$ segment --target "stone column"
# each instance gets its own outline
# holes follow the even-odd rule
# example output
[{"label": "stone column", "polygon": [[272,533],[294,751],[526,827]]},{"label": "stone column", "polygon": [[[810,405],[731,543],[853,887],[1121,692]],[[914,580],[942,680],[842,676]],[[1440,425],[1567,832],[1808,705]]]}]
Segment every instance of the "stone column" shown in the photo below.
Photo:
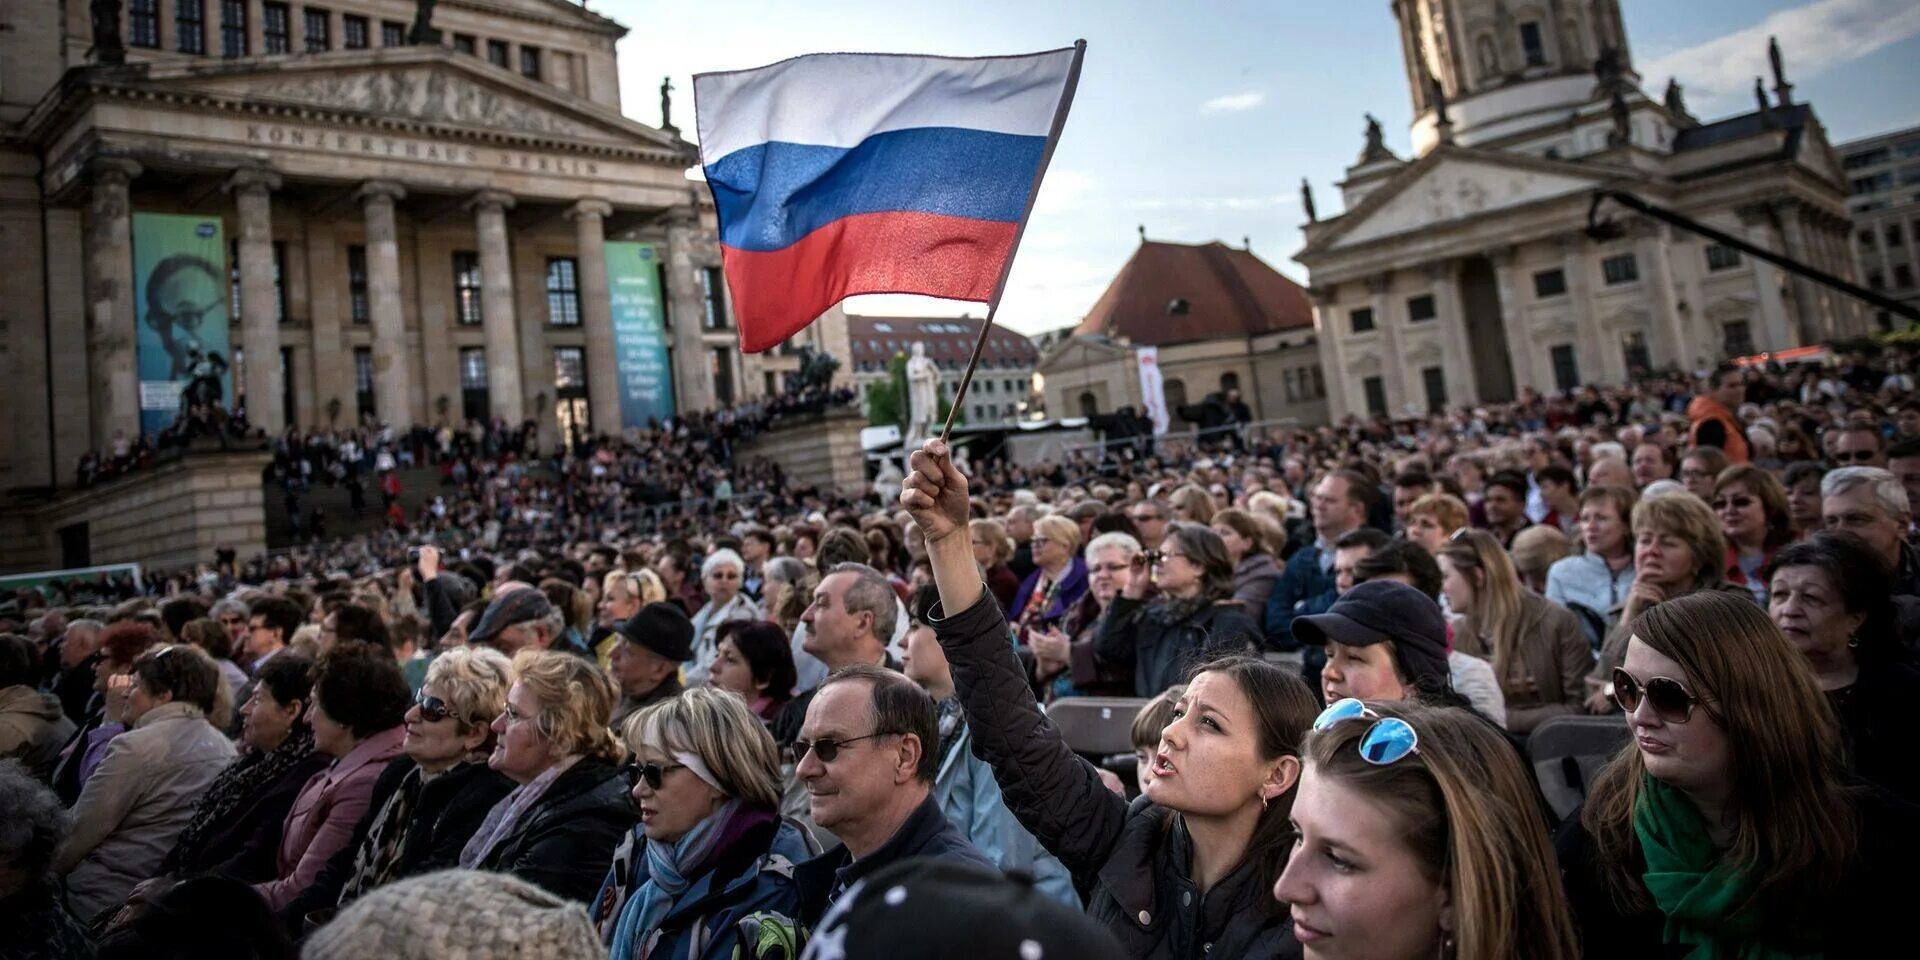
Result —
[{"label": "stone column", "polygon": [[[1330,421],[1338,423],[1351,409],[1347,401],[1344,346],[1348,338],[1347,332],[1341,329],[1344,312],[1338,305],[1339,285],[1316,285],[1308,288],[1307,292],[1312,302],[1319,361],[1328,390],[1327,400]],[[1303,399],[1290,400],[1282,393],[1282,403],[1305,403]],[[1077,416],[1078,407],[1068,407]],[[1075,391],[1068,391],[1070,397]]]},{"label": "stone column", "polygon": [[505,224],[505,211],[513,207],[515,198],[504,192],[488,190],[475,194],[468,204],[475,212],[481,275],[481,304],[489,379],[488,384],[492,413],[514,427],[525,419],[525,399],[522,395],[521,362],[513,299],[512,267]]},{"label": "stone column", "polygon": [[576,228],[577,283],[588,378],[590,416],[594,431],[620,437],[623,431],[616,363],[616,349],[612,321],[610,281],[605,257],[604,220],[611,212],[611,205],[598,199],[583,199],[575,204],[568,213]]},{"label": "stone column", "polygon": [[1585,355],[1580,364],[1580,379],[1585,382],[1621,383],[1625,381],[1624,363],[1615,364],[1606,345],[1605,336],[1592,305],[1587,242],[1584,233],[1576,232],[1561,236],[1558,242],[1563,255],[1562,268],[1573,318],[1577,326],[1580,349]]},{"label": "stone column", "polygon": [[232,175],[225,188],[234,195],[239,225],[237,243],[240,291],[240,322],[247,401],[246,406],[249,421],[275,436],[285,428],[278,305],[275,285],[271,222],[271,192],[282,184],[279,176],[270,171],[245,167]]},{"label": "stone column", "polygon": [[[1796,274],[1791,276],[1789,281],[1793,301],[1789,313],[1796,325],[1800,342],[1804,344],[1815,344],[1823,340],[1818,319],[1818,294],[1812,282]],[[1783,202],[1775,205],[1775,212],[1783,232],[1784,256],[1803,263],[1810,262],[1814,254],[1809,248],[1798,205],[1791,202]]]},{"label": "stone column", "polygon": [[1676,308],[1671,270],[1666,251],[1666,228],[1648,222],[1640,230],[1635,247],[1636,259],[1642,272],[1641,281],[1651,316],[1657,354],[1652,359],[1656,366],[1668,364],[1684,369],[1691,369],[1694,358],[1686,353],[1690,342]]},{"label": "stone column", "polygon": [[1465,321],[1460,309],[1456,262],[1448,260],[1431,263],[1426,268],[1435,299],[1436,321],[1441,324],[1444,374],[1449,407],[1476,402],[1477,395],[1473,373],[1472,356],[1465,329]]},{"label": "stone column", "polygon": [[[105,158],[93,160],[89,169],[92,187],[85,238],[90,367],[93,420],[92,446],[96,449],[108,448],[116,431],[130,440],[140,432],[139,378],[136,363],[137,332],[134,300],[129,183],[143,171],[139,164],[127,159]],[[176,379],[185,379],[183,370]]]},{"label": "stone column", "polygon": [[673,325],[671,336],[676,356],[674,375],[677,412],[708,410],[714,406],[715,393],[712,378],[707,374],[708,354],[702,335],[704,320],[704,297],[700,277],[701,264],[695,245],[698,220],[691,206],[669,212],[667,230],[667,290],[668,314]]},{"label": "stone column", "polygon": [[406,195],[404,188],[390,181],[368,181],[357,192],[364,205],[369,317],[372,329],[373,367],[377,418],[402,430],[412,425],[414,419],[410,405],[412,390],[402,302],[394,204]]},{"label": "stone column", "polygon": [[1524,312],[1519,309],[1516,283],[1514,278],[1516,254],[1514,248],[1510,246],[1496,249],[1487,254],[1494,267],[1502,324],[1508,349],[1509,367],[1512,374],[1514,398],[1518,398],[1522,390],[1542,382],[1535,373],[1534,362],[1536,351]]},{"label": "stone column", "polygon": [[1401,324],[1394,311],[1394,302],[1391,294],[1393,274],[1389,271],[1367,279],[1367,285],[1376,325],[1381,333],[1382,357],[1389,415],[1396,417],[1402,416],[1409,401],[1406,384],[1404,351],[1399,336]]},{"label": "stone column", "polygon": [[353,372],[351,347],[342,334],[342,317],[350,308],[344,279],[346,272],[342,264],[333,221],[308,218],[305,224],[305,274],[310,282],[308,299],[312,349],[310,389],[299,392],[312,397],[312,423],[326,424],[328,404],[337,400],[340,404],[339,424],[347,426],[356,423],[355,391],[351,389]]}]

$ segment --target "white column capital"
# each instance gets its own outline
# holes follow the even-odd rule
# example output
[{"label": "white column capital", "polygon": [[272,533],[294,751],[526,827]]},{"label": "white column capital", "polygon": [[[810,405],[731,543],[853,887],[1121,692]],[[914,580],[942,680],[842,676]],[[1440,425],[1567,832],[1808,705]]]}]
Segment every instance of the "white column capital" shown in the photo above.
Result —
[{"label": "white column capital", "polygon": [[356,192],[356,198],[365,203],[381,201],[391,203],[404,199],[408,194],[403,186],[393,181],[371,180],[363,183]]},{"label": "white column capital", "polygon": [[249,167],[236,169],[222,188],[229,193],[265,193],[280,189],[283,182],[279,174],[264,168]]},{"label": "white column capital", "polygon": [[472,195],[466,202],[467,207],[480,212],[503,211],[513,209],[516,200],[513,195],[504,191],[492,190],[482,190]]},{"label": "white column capital", "polygon": [[594,198],[582,198],[566,211],[565,216],[568,220],[595,219],[603,220],[612,214],[612,205],[606,201]]}]

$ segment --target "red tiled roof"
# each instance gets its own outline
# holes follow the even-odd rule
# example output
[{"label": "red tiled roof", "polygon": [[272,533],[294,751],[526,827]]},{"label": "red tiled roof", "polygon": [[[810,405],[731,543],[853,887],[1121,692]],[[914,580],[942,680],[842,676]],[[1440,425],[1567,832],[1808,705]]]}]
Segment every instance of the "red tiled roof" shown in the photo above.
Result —
[{"label": "red tiled roof", "polygon": [[[926,343],[928,357],[948,368],[963,368],[978,337],[981,319],[965,317],[896,317],[848,315],[848,329],[854,369],[861,369],[870,364],[884,365],[897,353],[911,353],[911,344],[917,341]],[[1038,351],[1027,337],[996,326],[982,352],[982,365],[989,367],[1029,367],[1037,362]]]},{"label": "red tiled roof", "polygon": [[[1305,290],[1249,251],[1215,242],[1194,245],[1144,240],[1073,333],[1124,338],[1137,345],[1163,345],[1298,329],[1311,329],[1313,312]],[[1176,309],[1176,301],[1185,301],[1185,313]]]}]

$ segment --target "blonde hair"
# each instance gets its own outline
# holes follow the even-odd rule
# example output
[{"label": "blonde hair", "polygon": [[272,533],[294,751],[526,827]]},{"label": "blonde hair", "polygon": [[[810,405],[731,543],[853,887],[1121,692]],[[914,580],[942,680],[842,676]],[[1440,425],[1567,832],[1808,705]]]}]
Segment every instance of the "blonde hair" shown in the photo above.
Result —
[{"label": "blonde hair", "polygon": [[[1521,640],[1521,585],[1513,562],[1494,536],[1482,530],[1466,530],[1442,546],[1439,556],[1450,561],[1474,584],[1475,592],[1471,610],[1466,619],[1466,628],[1456,640],[1469,640],[1462,652],[1488,655],[1504,689],[1510,668],[1521,669],[1517,655]],[[1483,636],[1491,636],[1491,650],[1481,651],[1472,649]]]},{"label": "blonde hair", "polygon": [[994,545],[993,558],[995,563],[1006,563],[1013,557],[1014,546],[1001,522],[989,519],[974,519],[969,522],[970,533],[980,535]]},{"label": "blonde hair", "polygon": [[608,727],[619,695],[610,678],[592,662],[569,653],[528,648],[519,652],[512,661],[513,677],[539,703],[534,717],[536,730],[562,755],[586,754],[616,761],[624,752]]},{"label": "blonde hair", "polygon": [[452,647],[437,656],[430,663],[424,682],[434,685],[463,733],[475,725],[487,725],[504,710],[508,692],[513,679],[513,666],[505,655],[490,647],[476,646]]},{"label": "blonde hair", "polygon": [[1081,536],[1078,524],[1074,521],[1059,515],[1048,515],[1033,521],[1036,534],[1044,535],[1062,545],[1068,554],[1077,553],[1081,544]]},{"label": "blonde hair", "polygon": [[1723,581],[1727,547],[1719,520],[1705,503],[1690,493],[1676,492],[1642,499],[1634,507],[1631,520],[1632,531],[1636,537],[1649,530],[1674,536],[1685,542],[1693,553],[1696,564],[1693,588],[1715,588]]},{"label": "blonde hair", "polygon": [[1534,525],[1523,529],[1515,535],[1510,552],[1513,563],[1526,583],[1544,582],[1549,566],[1572,553],[1572,543],[1568,536],[1556,526]]},{"label": "blonde hair", "polygon": [[671,754],[684,752],[697,755],[725,791],[751,806],[778,809],[782,788],[778,750],[767,728],[737,694],[710,686],[694,688],[643,709],[627,721],[622,733],[628,747],[637,753],[642,745]]},{"label": "blonde hair", "polygon": [[1469,522],[1469,511],[1467,505],[1459,498],[1444,492],[1432,492],[1417,498],[1408,508],[1408,517],[1423,515],[1431,517],[1449,534],[1467,526]]},{"label": "blonde hair", "polygon": [[1169,501],[1173,508],[1181,509],[1186,513],[1188,522],[1206,525],[1211,523],[1214,514],[1218,508],[1214,498],[1202,487],[1189,483],[1179,487],[1169,496]]},{"label": "blonde hair", "polygon": [[1251,543],[1247,554],[1272,553],[1274,542],[1284,540],[1284,536],[1276,537],[1276,532],[1271,524],[1245,510],[1237,508],[1228,508],[1217,511],[1213,516],[1211,525],[1226,526]]},{"label": "blonde hair", "polygon": [[1420,750],[1390,764],[1370,764],[1358,746],[1373,721],[1369,718],[1344,721],[1308,734],[1302,753],[1315,772],[1362,794],[1389,812],[1429,879],[1447,888],[1453,911],[1455,957],[1570,957],[1578,954],[1578,941],[1546,825],[1531,779],[1511,745],[1493,726],[1467,712],[1404,701],[1368,704],[1379,715],[1401,718],[1415,729]]}]

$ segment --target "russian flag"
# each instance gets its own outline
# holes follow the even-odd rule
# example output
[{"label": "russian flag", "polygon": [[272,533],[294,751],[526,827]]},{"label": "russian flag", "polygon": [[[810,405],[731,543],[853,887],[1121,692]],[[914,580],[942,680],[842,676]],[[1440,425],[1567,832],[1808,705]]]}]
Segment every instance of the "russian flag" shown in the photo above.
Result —
[{"label": "russian flag", "polygon": [[1070,102],[1084,45],[1030,55],[971,59],[903,55],[816,54],[749,70],[701,74],[693,79],[701,161],[716,204],[724,267],[745,352],[774,348],[847,296],[871,293],[907,293],[994,303]]}]

